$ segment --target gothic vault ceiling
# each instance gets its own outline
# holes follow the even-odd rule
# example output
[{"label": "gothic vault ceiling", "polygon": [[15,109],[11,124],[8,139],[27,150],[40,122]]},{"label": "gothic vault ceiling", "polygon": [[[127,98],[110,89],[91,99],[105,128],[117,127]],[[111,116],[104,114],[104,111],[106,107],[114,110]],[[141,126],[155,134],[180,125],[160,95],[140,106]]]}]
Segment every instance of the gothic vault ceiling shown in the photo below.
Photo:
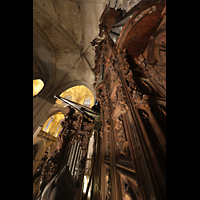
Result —
[{"label": "gothic vault ceiling", "polygon": [[107,0],[99,0],[95,1],[91,0],[84,0],[80,1],[74,0],[34,0],[33,3],[33,79],[37,79],[39,78],[43,80],[45,84],[44,91],[43,93],[49,94],[53,98],[54,93],[60,93],[71,86],[82,84],[92,89],[92,85],[94,81],[94,76],[91,70],[94,66],[94,57],[95,53],[90,42],[95,38],[98,37],[99,29],[99,19],[105,7]]}]

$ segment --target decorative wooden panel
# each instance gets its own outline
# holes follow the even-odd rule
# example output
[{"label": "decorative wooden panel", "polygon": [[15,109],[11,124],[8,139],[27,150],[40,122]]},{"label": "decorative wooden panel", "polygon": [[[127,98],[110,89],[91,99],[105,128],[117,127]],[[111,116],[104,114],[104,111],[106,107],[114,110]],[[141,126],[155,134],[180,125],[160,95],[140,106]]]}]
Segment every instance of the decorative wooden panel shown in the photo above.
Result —
[{"label": "decorative wooden panel", "polygon": [[[165,53],[160,54],[162,58],[158,57],[157,51],[165,51],[164,27],[163,23],[164,15],[164,5],[148,5],[135,12],[130,20],[125,25],[120,35],[117,46],[116,46],[105,30],[105,38],[99,42],[96,41],[92,44],[95,45],[96,57],[95,61],[96,65],[94,70],[97,99],[100,103],[102,124],[101,131],[101,136],[105,143],[105,148],[101,150],[104,152],[104,165],[110,168],[111,199],[124,199],[126,195],[133,199],[166,199],[166,171],[165,167],[166,159],[166,138],[165,125],[166,109],[165,88]],[[162,63],[163,70],[158,70]],[[150,54],[153,50],[157,54]],[[157,69],[158,75],[154,73]],[[162,76],[163,80],[157,77]],[[102,75],[102,65],[104,73]],[[102,188],[105,183],[101,183]],[[147,64],[148,59],[151,63]],[[100,70],[101,72],[101,80],[100,77]]]}]

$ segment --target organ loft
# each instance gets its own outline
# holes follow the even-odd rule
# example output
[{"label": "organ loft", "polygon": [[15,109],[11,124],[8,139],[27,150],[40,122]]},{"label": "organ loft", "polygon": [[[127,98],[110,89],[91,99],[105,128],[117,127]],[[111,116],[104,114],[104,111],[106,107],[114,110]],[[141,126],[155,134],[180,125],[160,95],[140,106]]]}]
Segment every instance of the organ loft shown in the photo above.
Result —
[{"label": "organ loft", "polygon": [[166,2],[162,0],[130,0],[118,1],[114,0],[90,1],[45,1],[33,0],[33,7],[33,200],[165,200],[166,196]]}]

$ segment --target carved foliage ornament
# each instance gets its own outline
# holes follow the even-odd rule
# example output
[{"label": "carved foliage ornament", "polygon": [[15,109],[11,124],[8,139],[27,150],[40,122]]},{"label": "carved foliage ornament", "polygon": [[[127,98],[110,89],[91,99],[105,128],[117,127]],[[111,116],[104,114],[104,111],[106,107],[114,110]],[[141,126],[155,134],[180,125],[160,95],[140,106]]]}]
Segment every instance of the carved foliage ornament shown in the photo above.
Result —
[{"label": "carved foliage ornament", "polygon": [[117,144],[119,148],[121,154],[124,154],[124,150],[123,148],[125,141],[125,137],[123,129],[122,119],[122,115],[118,118],[117,118],[115,126],[115,130],[117,134],[118,138],[118,144]]},{"label": "carved foliage ornament", "polygon": [[116,59],[115,66],[118,70],[118,73],[122,73],[124,77],[128,84],[129,90],[131,93],[133,98],[133,102],[134,102],[136,108],[144,110],[150,109],[150,107],[148,101],[148,95],[142,94],[137,87],[137,86],[133,78],[133,74],[128,63],[126,59],[126,55],[125,50],[121,50],[119,49],[117,50],[118,54],[116,55]]}]

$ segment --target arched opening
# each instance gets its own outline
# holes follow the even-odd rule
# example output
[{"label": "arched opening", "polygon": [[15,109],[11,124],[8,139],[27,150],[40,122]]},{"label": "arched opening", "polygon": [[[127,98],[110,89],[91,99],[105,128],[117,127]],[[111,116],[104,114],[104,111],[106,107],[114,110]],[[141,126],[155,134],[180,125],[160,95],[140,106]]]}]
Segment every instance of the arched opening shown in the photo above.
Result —
[{"label": "arched opening", "polygon": [[56,137],[57,137],[62,128],[61,123],[64,118],[64,115],[60,112],[57,113],[49,117],[44,124],[42,129],[43,131],[52,135]]},{"label": "arched opening", "polygon": [[44,82],[40,79],[37,79],[33,80],[33,97],[37,95],[43,88],[44,86]]},{"label": "arched opening", "polygon": [[[80,104],[91,108],[94,104],[94,97],[90,89],[83,85],[79,85],[70,88],[62,92],[59,96],[70,100]],[[55,103],[60,105],[67,106],[61,100],[57,99]]]}]

